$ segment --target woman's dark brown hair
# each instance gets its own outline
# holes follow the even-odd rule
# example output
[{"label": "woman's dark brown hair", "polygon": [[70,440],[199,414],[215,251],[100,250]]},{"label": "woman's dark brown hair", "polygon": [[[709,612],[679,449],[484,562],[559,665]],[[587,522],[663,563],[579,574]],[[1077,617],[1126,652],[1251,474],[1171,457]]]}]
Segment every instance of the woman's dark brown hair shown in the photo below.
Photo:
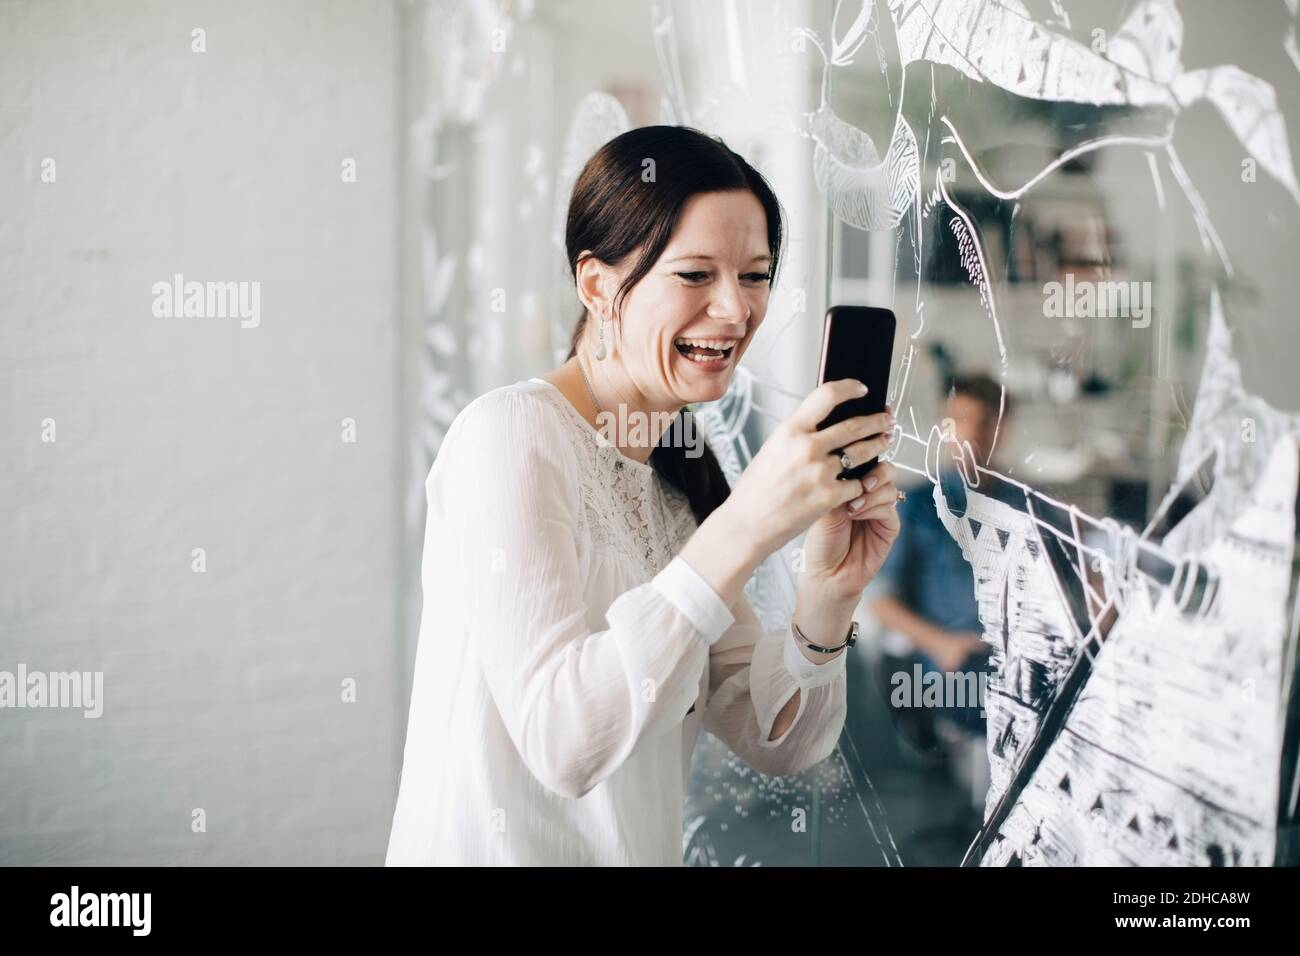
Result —
[{"label": "woman's dark brown hair", "polygon": [[[575,279],[580,255],[585,251],[607,265],[618,266],[635,254],[633,265],[614,297],[615,317],[628,292],[649,272],[670,240],[686,202],[696,194],[745,189],[754,194],[765,210],[773,286],[782,245],[783,229],[779,200],[762,175],[721,140],[689,127],[659,125],[633,129],[605,143],[586,164],[574,184],[566,225],[566,248],[570,272]],[[686,494],[699,525],[729,496],[729,485],[714,453],[705,443],[702,454],[690,459],[681,436],[701,431],[685,432],[684,408],[653,450],[649,461],[659,475]],[[569,359],[575,356],[588,319],[585,308],[573,331]]]}]

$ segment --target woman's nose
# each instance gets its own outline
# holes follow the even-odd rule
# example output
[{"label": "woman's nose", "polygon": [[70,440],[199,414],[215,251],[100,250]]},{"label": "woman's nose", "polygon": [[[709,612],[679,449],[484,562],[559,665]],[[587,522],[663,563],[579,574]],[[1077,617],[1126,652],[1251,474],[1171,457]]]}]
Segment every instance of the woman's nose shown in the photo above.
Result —
[{"label": "woman's nose", "polygon": [[742,323],[748,320],[749,314],[749,309],[738,283],[734,279],[729,281],[724,280],[715,286],[716,291],[710,302],[709,311],[710,316],[714,318],[727,319]]}]

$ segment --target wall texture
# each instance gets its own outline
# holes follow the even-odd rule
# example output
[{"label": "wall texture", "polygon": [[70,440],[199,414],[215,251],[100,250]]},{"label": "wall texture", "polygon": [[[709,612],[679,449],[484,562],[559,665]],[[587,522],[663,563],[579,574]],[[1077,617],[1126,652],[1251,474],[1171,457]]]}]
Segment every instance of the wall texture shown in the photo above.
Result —
[{"label": "wall texture", "polygon": [[[387,2],[159,3],[0,3],[0,543],[0,670],[103,672],[103,715],[93,720],[72,709],[0,709],[0,863],[381,863],[396,785],[402,718],[397,701],[399,574],[397,253],[398,75],[397,13]],[[180,273],[186,281],[261,284],[257,327],[234,317],[158,317],[153,286]],[[343,419],[355,420],[355,441],[346,441]],[[355,160],[355,182],[344,181],[347,159]]]}]

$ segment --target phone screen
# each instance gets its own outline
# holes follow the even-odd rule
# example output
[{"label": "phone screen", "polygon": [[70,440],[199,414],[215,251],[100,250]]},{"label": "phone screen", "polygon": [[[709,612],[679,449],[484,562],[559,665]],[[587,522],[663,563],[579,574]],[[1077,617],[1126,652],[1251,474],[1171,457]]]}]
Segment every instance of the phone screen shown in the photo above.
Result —
[{"label": "phone screen", "polygon": [[[886,402],[896,323],[895,315],[888,309],[852,306],[832,306],[825,316],[819,377],[819,383],[846,378],[858,379],[866,384],[869,390],[866,396],[841,403],[818,425],[818,431],[851,417],[883,412]],[[842,479],[861,479],[878,460],[874,459],[840,473]]]}]

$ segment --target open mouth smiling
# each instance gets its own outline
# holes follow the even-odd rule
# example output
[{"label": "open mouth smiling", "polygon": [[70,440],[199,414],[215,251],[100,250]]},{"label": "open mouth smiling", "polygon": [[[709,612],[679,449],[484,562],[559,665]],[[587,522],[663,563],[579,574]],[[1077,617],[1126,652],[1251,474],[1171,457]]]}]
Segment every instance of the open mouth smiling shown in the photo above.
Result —
[{"label": "open mouth smiling", "polygon": [[736,346],[736,340],[710,339],[698,339],[681,337],[675,340],[674,344],[680,354],[690,360],[700,364],[720,364],[726,362],[730,357]]}]

